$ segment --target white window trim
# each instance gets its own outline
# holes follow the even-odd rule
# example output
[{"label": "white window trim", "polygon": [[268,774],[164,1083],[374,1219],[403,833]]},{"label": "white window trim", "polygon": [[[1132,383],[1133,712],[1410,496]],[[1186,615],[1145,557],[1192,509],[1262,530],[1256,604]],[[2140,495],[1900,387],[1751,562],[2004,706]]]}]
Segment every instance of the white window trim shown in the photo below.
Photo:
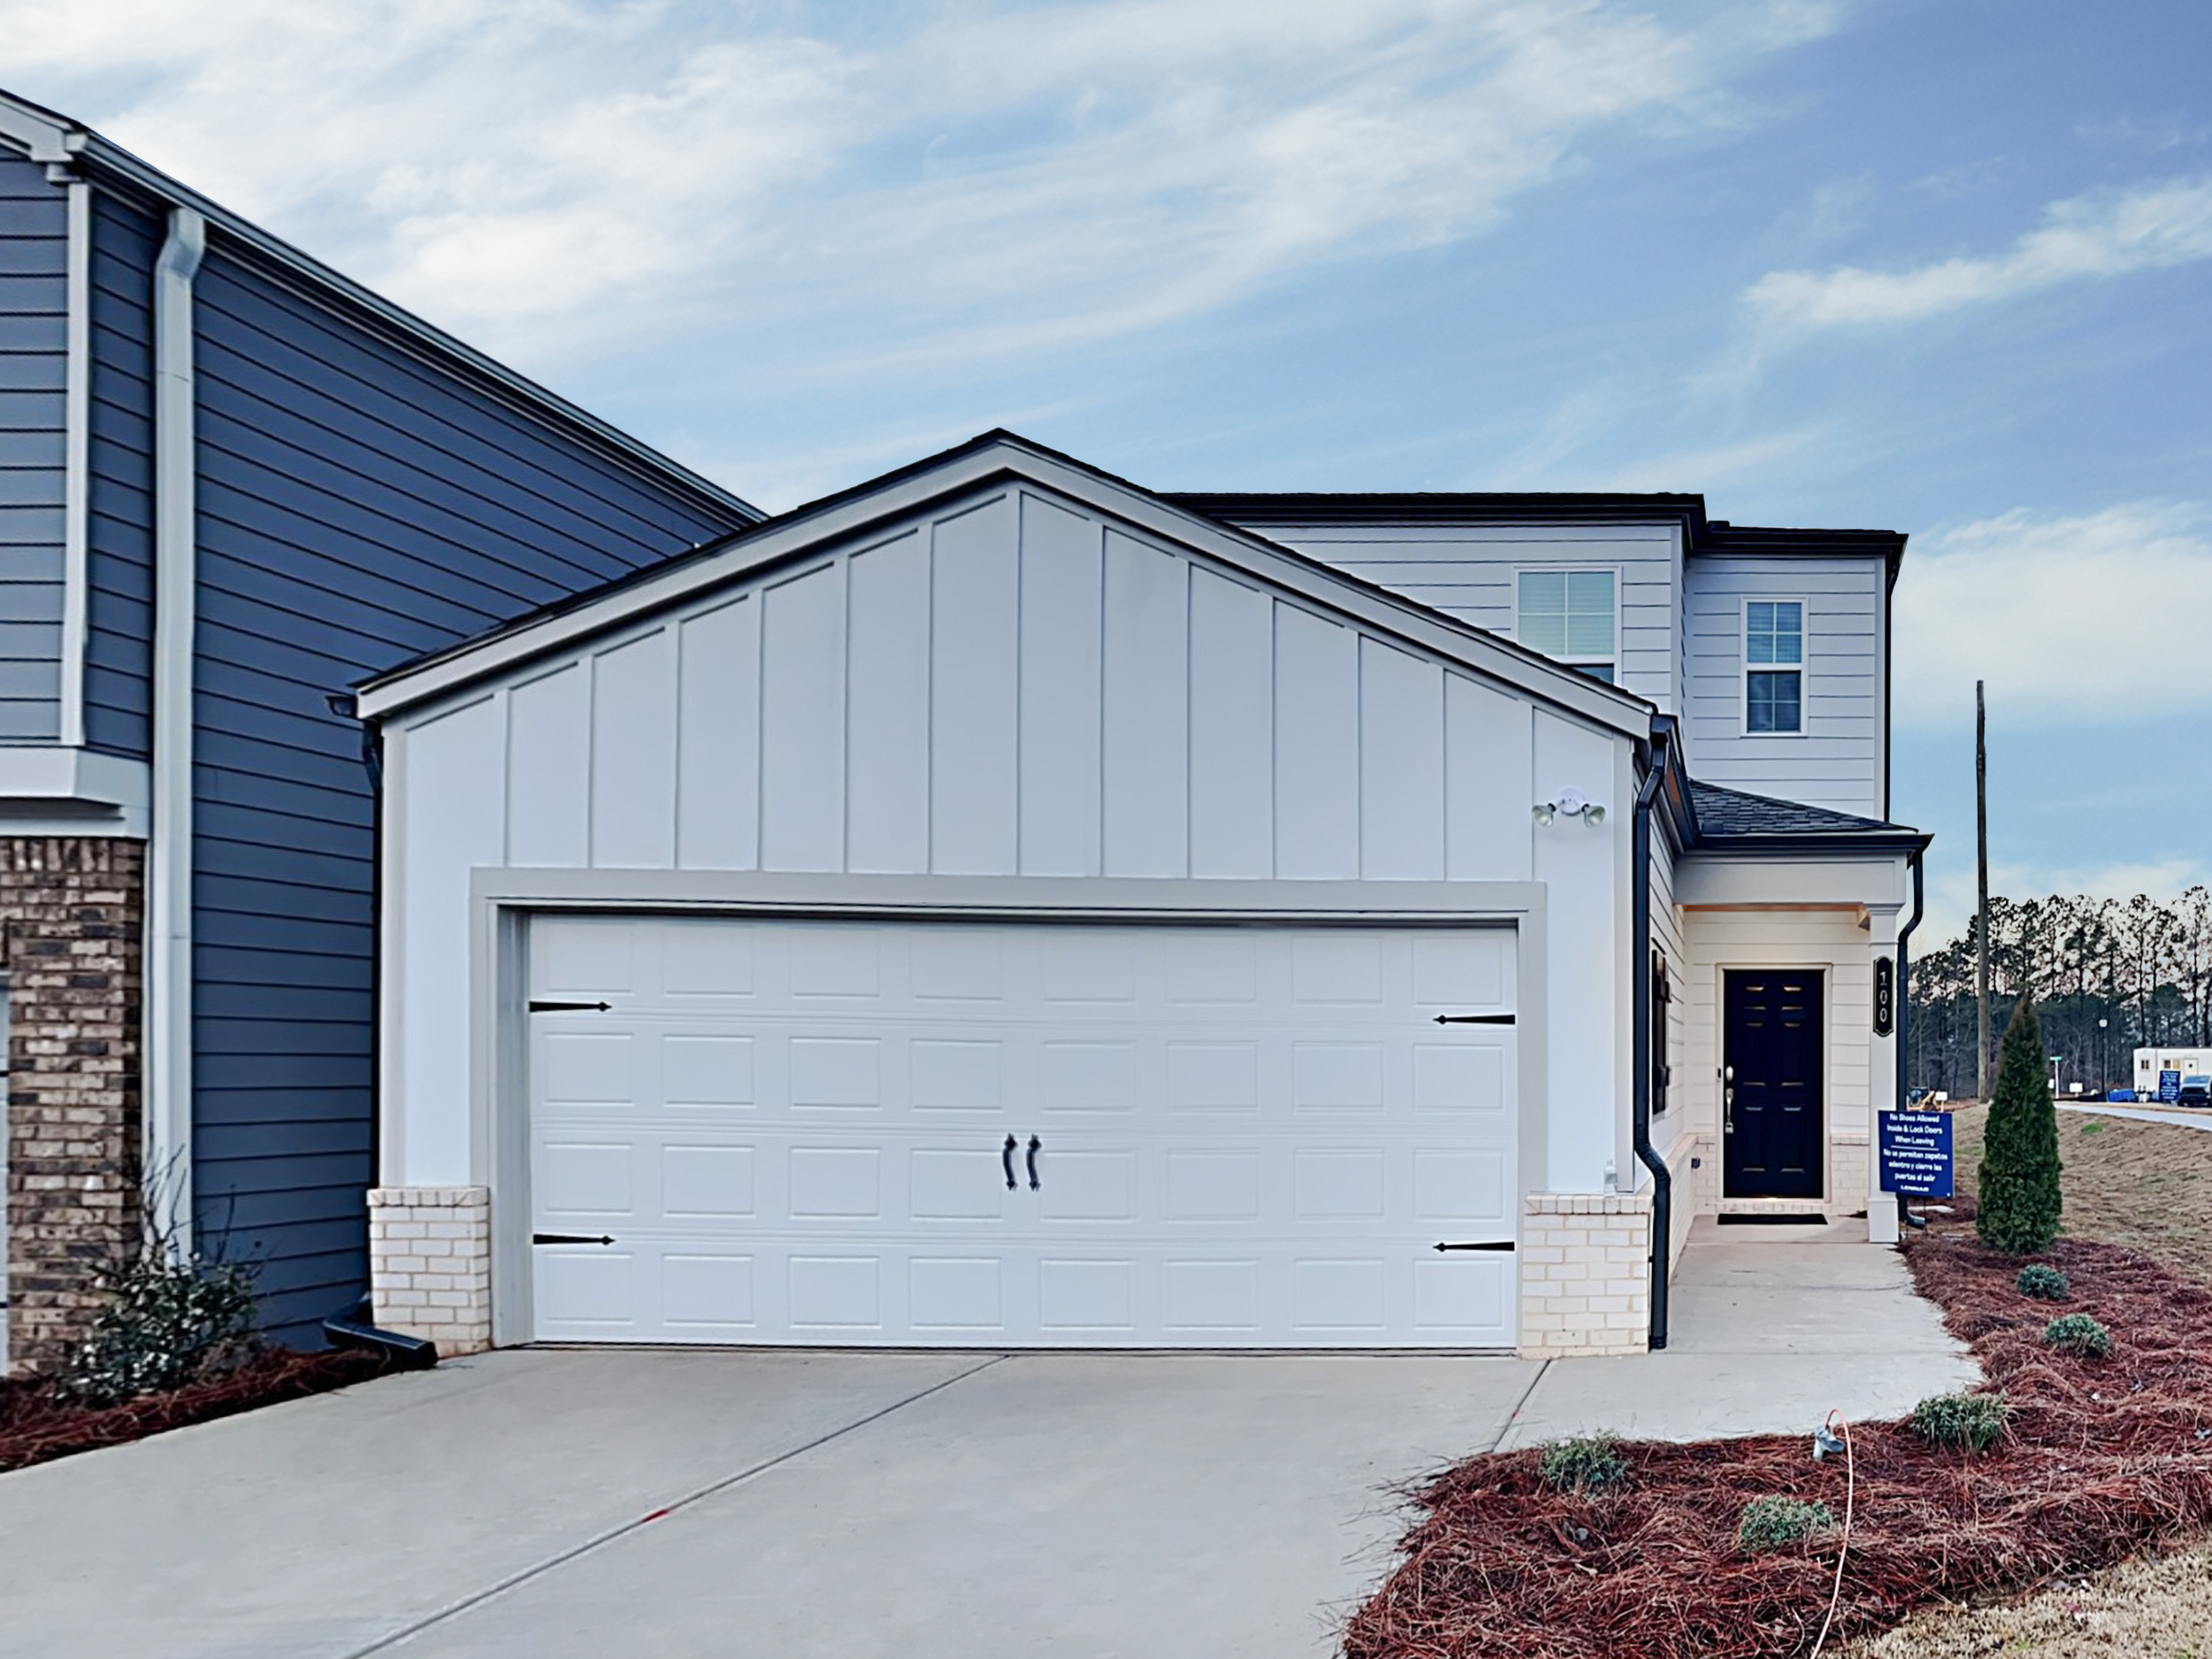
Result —
[{"label": "white window trim", "polygon": [[1512,617],[1511,639],[1522,645],[1518,586],[1522,572],[1547,574],[1610,573],[1613,581],[1613,624],[1612,650],[1606,655],[1586,654],[1576,656],[1539,652],[1549,660],[1573,668],[1586,665],[1609,664],[1613,670],[1613,685],[1621,689],[1624,668],[1621,649],[1624,631],[1625,566],[1598,562],[1516,564],[1511,567],[1509,603]]},{"label": "white window trim", "polygon": [[[1736,641],[1739,660],[1739,736],[1758,741],[1794,741],[1806,738],[1809,726],[1809,672],[1811,605],[1802,595],[1753,593],[1739,598]],[[1748,679],[1754,668],[1748,659],[1748,606],[1753,603],[1791,603],[1800,606],[1800,662],[1796,665],[1800,678],[1799,727],[1794,732],[1754,732],[1749,726]],[[1789,665],[1762,665],[1759,672],[1788,668]]]}]

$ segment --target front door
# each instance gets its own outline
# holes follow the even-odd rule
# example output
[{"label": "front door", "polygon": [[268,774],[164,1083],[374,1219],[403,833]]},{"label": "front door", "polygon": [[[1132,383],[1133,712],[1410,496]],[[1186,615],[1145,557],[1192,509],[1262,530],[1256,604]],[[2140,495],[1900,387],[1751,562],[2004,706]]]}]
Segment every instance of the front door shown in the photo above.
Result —
[{"label": "front door", "polygon": [[1723,1195],[1731,1198],[1820,1198],[1823,1189],[1823,974],[1820,969],[1729,971],[1724,974]]}]

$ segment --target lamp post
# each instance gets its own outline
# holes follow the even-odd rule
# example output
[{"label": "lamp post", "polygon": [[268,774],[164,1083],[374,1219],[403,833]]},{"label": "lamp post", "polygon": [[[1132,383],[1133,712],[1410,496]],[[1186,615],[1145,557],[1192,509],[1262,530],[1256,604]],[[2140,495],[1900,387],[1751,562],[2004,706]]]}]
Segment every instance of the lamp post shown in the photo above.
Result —
[{"label": "lamp post", "polygon": [[2110,1094],[2109,1069],[2109,1051],[2106,1036],[2108,1019],[2101,1015],[2098,1021],[2099,1038],[2098,1070],[2100,1094]]}]

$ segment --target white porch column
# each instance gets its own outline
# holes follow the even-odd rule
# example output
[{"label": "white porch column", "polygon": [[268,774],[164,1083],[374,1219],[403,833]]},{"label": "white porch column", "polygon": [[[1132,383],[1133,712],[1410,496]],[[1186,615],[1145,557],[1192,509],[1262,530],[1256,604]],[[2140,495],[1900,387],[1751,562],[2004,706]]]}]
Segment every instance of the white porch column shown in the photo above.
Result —
[{"label": "white porch column", "polygon": [[[1879,1114],[1894,1108],[1904,1057],[1898,1035],[1903,1025],[1904,983],[1900,975],[1893,981],[1898,1002],[1893,1012],[1890,1035],[1870,1037],[1869,1137],[1866,1170],[1867,1206],[1869,1242],[1881,1244],[1896,1243],[1899,1235],[1895,1196],[1881,1188]],[[1889,958],[1895,974],[1899,907],[1869,907],[1869,927],[1874,959]]]}]

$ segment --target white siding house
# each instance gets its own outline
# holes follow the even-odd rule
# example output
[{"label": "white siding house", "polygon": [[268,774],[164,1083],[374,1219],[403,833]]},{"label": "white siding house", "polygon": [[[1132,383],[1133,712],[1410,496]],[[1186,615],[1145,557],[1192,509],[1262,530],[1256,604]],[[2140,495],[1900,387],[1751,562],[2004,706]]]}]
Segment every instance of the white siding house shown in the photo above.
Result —
[{"label": "white siding house", "polygon": [[[1694,1213],[1732,1203],[1848,1215],[1868,1207],[1864,1115],[1891,1062],[1865,1030],[1869,939],[1893,938],[1911,834],[1830,811],[1778,832],[1759,815],[1811,809],[1698,788],[1673,712],[1687,522],[1651,522],[1695,498],[1652,498],[1614,534],[1579,525],[1413,524],[1352,534],[1353,504],[1290,531],[1255,533],[1220,501],[1160,498],[1006,434],[994,434],[365,686],[385,752],[381,1186],[374,1195],[379,1316],[461,1346],[539,1339],[955,1346],[1476,1346],[1547,1352],[1630,1350],[1655,1335],[1653,1295]],[[1723,1192],[1711,1055],[1723,975],[1779,959],[1828,972],[1824,1068],[1777,1196]],[[1522,572],[1613,571],[1619,686],[1515,643]],[[1669,987],[1644,1073],[1636,1036],[1656,952]],[[1808,906],[1741,934],[1705,916]],[[1650,1264],[1653,1218],[1673,1191],[1669,1247]]]}]

